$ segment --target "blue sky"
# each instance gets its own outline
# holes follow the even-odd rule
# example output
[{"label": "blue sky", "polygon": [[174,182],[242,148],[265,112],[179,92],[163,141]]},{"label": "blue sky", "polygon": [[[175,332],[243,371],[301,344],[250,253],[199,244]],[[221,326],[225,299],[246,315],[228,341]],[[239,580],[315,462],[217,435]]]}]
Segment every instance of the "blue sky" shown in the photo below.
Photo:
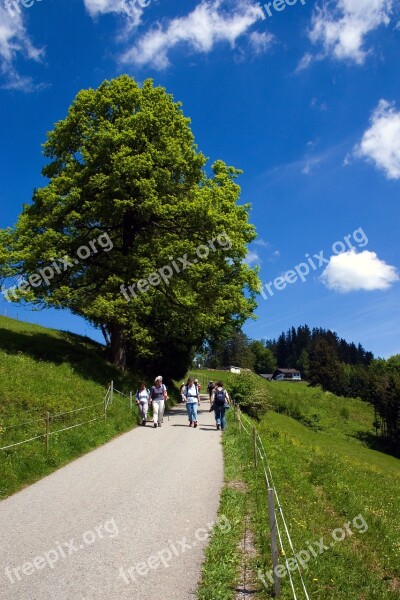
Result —
[{"label": "blue sky", "polygon": [[[245,332],[254,339],[276,337],[284,329],[302,324],[331,328],[350,341],[359,342],[379,356],[400,353],[399,286],[400,102],[400,72],[398,65],[400,34],[400,5],[395,0],[289,0],[276,0],[266,9],[252,0],[135,0],[11,0],[0,0],[0,88],[2,145],[0,203],[0,228],[14,225],[23,203],[30,203],[33,188],[46,184],[40,174],[44,161],[40,147],[55,122],[63,118],[77,92],[125,72],[140,82],[150,76],[182,102],[185,114],[190,116],[197,145],[212,162],[218,158],[245,171],[241,179],[242,201],[252,203],[252,222],[256,225],[259,237],[249,250],[248,263],[260,266],[260,279],[270,287],[259,299],[258,320],[246,323]],[[101,340],[101,335],[80,319],[62,311],[35,311],[0,300],[0,313],[89,335]],[[300,278],[299,274],[314,255],[320,255],[322,264]]]}]

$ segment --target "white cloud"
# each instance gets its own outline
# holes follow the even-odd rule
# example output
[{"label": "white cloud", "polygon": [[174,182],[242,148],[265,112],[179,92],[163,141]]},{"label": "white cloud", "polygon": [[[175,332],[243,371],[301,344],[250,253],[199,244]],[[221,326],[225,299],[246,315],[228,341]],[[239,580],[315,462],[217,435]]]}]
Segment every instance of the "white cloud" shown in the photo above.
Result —
[{"label": "white cloud", "polygon": [[275,39],[273,35],[267,32],[261,32],[253,31],[249,37],[251,46],[256,54],[262,54],[268,51]]},{"label": "white cloud", "polygon": [[268,242],[261,238],[256,238],[258,239],[254,240],[253,244],[263,247],[268,248],[272,247],[271,246],[270,242]]},{"label": "white cloud", "polygon": [[[365,49],[366,36],[373,31],[383,25],[387,26],[390,22],[393,8],[393,0],[335,0],[335,2],[324,0],[323,6],[316,6],[312,18],[312,27],[309,35],[311,40],[314,44],[321,43],[323,47],[325,54],[330,55],[339,60],[348,60],[362,65],[369,51]],[[297,70],[307,68],[311,62],[310,55],[305,55]]]},{"label": "white cloud", "polygon": [[84,0],[84,4],[86,8],[90,15],[94,17],[100,14],[100,15],[110,13],[118,13],[122,12],[123,8],[123,4],[122,0]]},{"label": "white cloud", "polygon": [[[158,69],[166,69],[170,63],[168,56],[170,50],[179,45],[186,45],[190,52],[209,53],[218,42],[227,42],[234,48],[237,39],[247,33],[254,23],[260,19],[260,8],[251,0],[236,1],[234,9],[228,11],[223,8],[223,0],[203,0],[188,15],[168,20],[165,25],[158,24],[140,38],[135,45],[122,56],[122,63],[141,65],[150,65]],[[267,40],[266,36],[258,38],[258,45],[265,44]]]},{"label": "white cloud", "polygon": [[256,264],[260,264],[261,262],[261,260],[257,252],[249,250],[245,260],[248,264],[250,266]]},{"label": "white cloud", "polygon": [[313,55],[310,53],[306,53],[301,59],[295,71],[296,73],[308,69],[308,68],[312,63],[314,59]]},{"label": "white cloud", "polygon": [[126,20],[127,32],[129,32],[133,29],[137,28],[141,22],[143,13],[146,9],[137,4],[136,0],[84,0],[84,4],[86,9],[92,18],[107,14],[115,14],[124,16]]},{"label": "white cloud", "polygon": [[399,280],[396,268],[387,264],[378,258],[377,254],[366,250],[358,254],[354,249],[331,257],[328,265],[322,274],[320,278],[326,287],[333,290],[344,293],[363,290],[365,291],[384,290],[388,289],[395,281]]},{"label": "white cloud", "polygon": [[394,105],[385,100],[381,100],[370,118],[371,126],[364,134],[360,144],[355,147],[355,155],[360,158],[366,158],[372,160],[378,168],[384,171],[389,179],[400,179],[400,112],[396,111]]},{"label": "white cloud", "polygon": [[35,47],[29,37],[23,22],[22,10],[20,13],[11,3],[8,10],[1,2],[0,7],[0,71],[3,80],[1,86],[2,88],[21,90],[27,92],[37,88],[30,77],[24,77],[19,74],[15,66],[15,62],[19,56],[38,62],[43,58],[44,50]]}]

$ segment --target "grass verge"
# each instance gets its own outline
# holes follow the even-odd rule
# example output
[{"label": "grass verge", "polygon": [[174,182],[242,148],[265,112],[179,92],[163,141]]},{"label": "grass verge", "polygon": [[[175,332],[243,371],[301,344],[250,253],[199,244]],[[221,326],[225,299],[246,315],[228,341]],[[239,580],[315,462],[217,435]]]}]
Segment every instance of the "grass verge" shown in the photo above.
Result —
[{"label": "grass verge", "polygon": [[[221,496],[219,516],[229,521],[231,527],[228,533],[220,530],[217,525],[214,529],[211,541],[207,548],[202,573],[202,578],[197,595],[199,600],[234,600],[240,593],[239,585],[242,580],[243,572],[243,557],[242,544],[248,519],[254,524],[254,508],[252,508],[252,499],[249,497],[246,472],[250,466],[246,448],[237,444],[238,438],[237,425],[230,415],[228,428],[223,435],[224,463],[224,475],[225,483]],[[247,573],[247,580],[255,580],[249,572],[249,561],[246,565]],[[250,564],[250,571],[255,572],[255,565]],[[257,600],[258,596],[252,592],[252,599]],[[250,563],[254,563],[253,557]]]}]

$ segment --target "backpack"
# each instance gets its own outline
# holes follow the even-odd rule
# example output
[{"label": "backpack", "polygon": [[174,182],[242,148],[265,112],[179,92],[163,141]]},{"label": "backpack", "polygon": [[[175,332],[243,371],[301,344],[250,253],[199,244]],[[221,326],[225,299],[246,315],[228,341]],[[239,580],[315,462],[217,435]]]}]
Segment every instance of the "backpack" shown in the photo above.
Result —
[{"label": "backpack", "polygon": [[[189,387],[187,383],[185,386],[186,392],[184,395],[187,397],[188,395],[188,391]],[[193,385],[195,386],[196,391],[196,395],[198,395],[198,388],[197,384],[194,383]]]},{"label": "backpack", "polygon": [[225,404],[226,398],[226,394],[224,389],[223,388],[221,389],[216,389],[214,399],[214,403],[219,406],[221,406]]}]

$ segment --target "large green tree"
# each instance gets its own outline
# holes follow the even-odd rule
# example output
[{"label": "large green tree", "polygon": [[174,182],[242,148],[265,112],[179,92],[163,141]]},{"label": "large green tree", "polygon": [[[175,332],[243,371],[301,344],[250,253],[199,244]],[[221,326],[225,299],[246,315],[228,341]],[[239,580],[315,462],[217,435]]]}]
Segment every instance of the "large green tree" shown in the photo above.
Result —
[{"label": "large green tree", "polygon": [[[43,150],[48,162],[42,170],[48,184],[34,191],[32,204],[25,205],[15,228],[0,232],[0,274],[3,278],[18,277],[27,280],[10,297],[45,307],[67,308],[101,328],[109,345],[114,362],[124,368],[127,355],[133,360],[151,361],[153,368],[169,355],[172,372],[174,357],[183,371],[194,349],[208,336],[213,337],[228,326],[238,327],[254,313],[258,274],[245,263],[247,244],[255,238],[255,229],[249,222],[249,204],[239,204],[240,189],[235,180],[241,172],[218,161],[206,173],[206,158],[196,147],[190,125],[181,108],[165,90],[147,79],[141,87],[129,76],[124,75],[93,89],[80,91],[63,119],[48,134]],[[35,279],[34,275],[53,264],[53,274],[46,281]],[[174,276],[156,278],[156,273],[169,266]],[[103,239],[103,247],[90,247],[90,241]],[[84,246],[93,249],[87,257],[79,250]],[[203,246],[202,257],[195,253],[199,245]]]}]

